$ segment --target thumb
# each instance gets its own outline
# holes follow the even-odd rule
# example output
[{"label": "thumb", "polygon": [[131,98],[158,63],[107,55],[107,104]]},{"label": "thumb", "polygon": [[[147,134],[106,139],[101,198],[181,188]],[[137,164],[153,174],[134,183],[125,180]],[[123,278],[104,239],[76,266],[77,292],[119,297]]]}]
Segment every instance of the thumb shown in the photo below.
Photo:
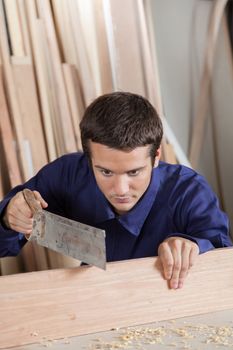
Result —
[{"label": "thumb", "polygon": [[35,198],[40,204],[42,208],[44,208],[48,207],[48,203],[46,202],[38,191],[33,191]]}]

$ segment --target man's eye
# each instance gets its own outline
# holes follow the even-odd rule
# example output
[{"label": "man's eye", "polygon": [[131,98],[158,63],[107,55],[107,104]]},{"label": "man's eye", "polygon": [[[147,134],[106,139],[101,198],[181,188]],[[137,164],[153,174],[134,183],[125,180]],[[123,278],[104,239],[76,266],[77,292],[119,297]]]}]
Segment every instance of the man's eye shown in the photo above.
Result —
[{"label": "man's eye", "polygon": [[112,174],[112,172],[108,170],[104,169],[102,169],[101,172],[104,176],[111,176]]},{"label": "man's eye", "polygon": [[139,175],[140,171],[141,170],[131,170],[133,171],[129,171],[128,174],[130,176],[135,176]]}]

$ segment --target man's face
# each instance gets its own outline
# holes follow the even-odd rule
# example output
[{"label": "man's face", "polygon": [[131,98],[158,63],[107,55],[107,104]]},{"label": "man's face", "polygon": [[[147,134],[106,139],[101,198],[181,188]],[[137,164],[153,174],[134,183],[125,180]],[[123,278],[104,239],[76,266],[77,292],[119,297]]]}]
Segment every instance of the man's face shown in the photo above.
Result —
[{"label": "man's face", "polygon": [[[125,151],[113,149],[98,143],[90,142],[90,149],[92,165],[97,184],[107,199],[115,209],[116,213],[121,215],[132,209],[142,196],[146,190],[150,182],[152,170],[152,165],[151,158],[149,154],[150,146],[138,147],[131,151]],[[157,153],[155,162],[156,166],[160,156],[160,149]]]}]

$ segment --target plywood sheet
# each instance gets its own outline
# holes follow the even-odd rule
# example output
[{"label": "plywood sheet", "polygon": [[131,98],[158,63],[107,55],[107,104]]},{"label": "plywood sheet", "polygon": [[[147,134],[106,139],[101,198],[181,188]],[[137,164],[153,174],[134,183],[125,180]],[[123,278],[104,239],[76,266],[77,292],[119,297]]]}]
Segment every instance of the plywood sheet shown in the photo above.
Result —
[{"label": "plywood sheet", "polygon": [[[187,279],[184,288],[177,290],[169,290],[167,282],[162,279],[157,258],[147,258],[114,263],[108,263],[106,272],[93,267],[82,267],[39,272],[0,277],[0,295],[1,299],[0,308],[1,349],[41,341],[46,337],[53,339],[90,333],[123,327],[199,314],[233,308],[233,249],[225,248],[216,250],[199,256]],[[31,335],[37,333],[36,339]]]}]

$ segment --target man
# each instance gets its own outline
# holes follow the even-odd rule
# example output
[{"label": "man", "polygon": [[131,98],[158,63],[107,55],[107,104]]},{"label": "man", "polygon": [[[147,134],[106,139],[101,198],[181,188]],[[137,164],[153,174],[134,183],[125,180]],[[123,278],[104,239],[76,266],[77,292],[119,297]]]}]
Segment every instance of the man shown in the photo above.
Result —
[{"label": "man", "polygon": [[16,255],[26,242],[25,235],[32,232],[32,213],[24,199],[22,191],[25,187],[31,189],[41,206],[49,211],[105,230],[106,238],[107,260],[112,261],[160,255],[165,280],[169,281],[170,288],[181,288],[188,271],[199,254],[215,248],[230,246],[231,242],[228,233],[228,221],[226,216],[219,208],[216,197],[202,176],[189,168],[179,165],[170,165],[160,161],[161,151],[160,146],[163,132],[161,121],[152,105],[143,97],[130,93],[116,92],[99,97],[88,107],[80,124],[82,143],[84,153],[76,153],[63,156],[41,169],[38,174],[23,185],[12,190],[0,204],[0,256]]}]

